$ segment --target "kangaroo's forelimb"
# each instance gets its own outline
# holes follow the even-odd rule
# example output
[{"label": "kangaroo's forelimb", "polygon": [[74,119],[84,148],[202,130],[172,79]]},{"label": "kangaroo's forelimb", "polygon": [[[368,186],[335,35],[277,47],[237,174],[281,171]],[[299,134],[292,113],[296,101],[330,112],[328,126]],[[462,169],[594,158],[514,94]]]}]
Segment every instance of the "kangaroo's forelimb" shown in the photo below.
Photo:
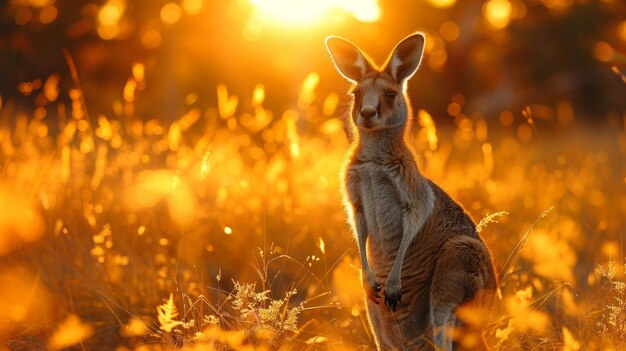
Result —
[{"label": "kangaroo's forelimb", "polygon": [[391,310],[395,311],[398,303],[401,302],[401,273],[406,253],[418,232],[420,231],[434,207],[434,197],[430,188],[425,180],[419,174],[419,172],[405,172],[405,168],[401,166],[397,176],[393,178],[394,184],[404,206],[402,219],[403,223],[402,227],[403,229],[402,238],[393,264],[385,284],[385,303]]},{"label": "kangaroo's forelimb", "polygon": [[[347,189],[347,193],[349,197],[350,205],[352,213],[352,222],[353,231],[357,239],[358,246],[362,270],[362,277],[363,283],[366,288],[367,297],[374,303],[379,304],[378,299],[382,297],[378,294],[381,290],[381,285],[376,279],[370,267],[367,255],[367,239],[369,235],[367,225],[365,214],[363,212],[363,205],[362,200],[359,195],[358,189]],[[348,182],[348,184],[357,184],[354,178],[359,177],[353,172],[347,172],[347,179],[354,181],[352,182]]]}]

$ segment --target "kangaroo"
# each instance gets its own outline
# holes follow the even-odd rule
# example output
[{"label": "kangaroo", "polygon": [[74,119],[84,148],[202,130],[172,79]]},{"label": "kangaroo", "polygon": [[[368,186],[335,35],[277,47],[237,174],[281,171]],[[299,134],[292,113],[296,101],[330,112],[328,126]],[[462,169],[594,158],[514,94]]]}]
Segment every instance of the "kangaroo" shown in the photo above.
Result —
[{"label": "kangaroo", "polygon": [[[476,226],[469,214],[442,189],[420,173],[413,150],[407,142],[412,113],[405,83],[418,71],[425,45],[425,35],[416,32],[398,43],[385,63],[380,69],[355,45],[344,39],[332,36],[324,41],[332,61],[339,74],[352,84],[351,120],[356,127],[354,139],[343,169],[343,196],[348,220],[358,245],[362,267],[362,280],[366,297],[366,309],[373,332],[377,349],[408,350],[453,350],[461,348],[460,344],[453,342],[450,327],[466,327],[454,317],[457,306],[491,297],[497,288],[497,279],[490,251],[476,230]],[[487,349],[481,335],[477,344],[471,349]]]}]

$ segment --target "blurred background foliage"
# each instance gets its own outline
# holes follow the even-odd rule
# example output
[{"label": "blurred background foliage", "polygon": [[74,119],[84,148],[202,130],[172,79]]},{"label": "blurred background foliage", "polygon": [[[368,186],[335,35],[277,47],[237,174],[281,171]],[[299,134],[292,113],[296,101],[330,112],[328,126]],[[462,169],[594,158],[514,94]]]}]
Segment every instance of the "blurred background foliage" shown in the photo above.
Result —
[{"label": "blurred background foliage", "polygon": [[[297,98],[299,84],[311,70],[327,78],[320,82],[323,91],[339,91],[346,88],[332,74],[322,41],[329,34],[344,36],[356,42],[380,63],[399,39],[416,30],[426,31],[429,38],[426,61],[419,78],[410,83],[415,104],[426,108],[438,116],[446,116],[451,95],[462,94],[469,102],[463,112],[495,117],[504,110],[516,112],[530,102],[537,104],[541,116],[548,118],[565,109],[570,109],[580,118],[592,120],[611,112],[621,112],[625,106],[624,87],[606,67],[612,64],[623,64],[626,41],[625,5],[622,1],[528,0],[457,1],[451,0],[399,1],[349,0],[329,2],[241,0],[231,1],[186,0],[181,2],[112,0],[107,2],[32,0],[11,0],[2,5],[0,53],[0,94],[13,96],[18,83],[40,79],[54,72],[61,73],[65,85],[71,84],[62,48],[67,49],[76,60],[88,106],[107,113],[127,78],[129,67],[137,61],[144,62],[150,71],[160,73],[149,75],[147,94],[156,98],[137,108],[136,114],[145,117],[163,112],[173,118],[183,107],[184,97],[191,92],[200,93],[202,106],[216,105],[216,94],[201,94],[213,90],[218,83],[224,83],[237,95],[248,94],[259,81],[271,89],[266,102],[271,107],[285,108]],[[29,104],[36,94],[32,94],[21,101]]]}]

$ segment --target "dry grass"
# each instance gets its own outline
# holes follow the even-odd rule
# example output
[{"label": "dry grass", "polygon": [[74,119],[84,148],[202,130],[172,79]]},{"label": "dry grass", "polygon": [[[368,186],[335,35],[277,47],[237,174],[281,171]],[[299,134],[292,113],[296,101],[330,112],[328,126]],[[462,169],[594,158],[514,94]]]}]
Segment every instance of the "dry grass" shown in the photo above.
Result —
[{"label": "dry grass", "polygon": [[[340,204],[338,173],[347,145],[334,92],[323,96],[316,88],[319,77],[312,73],[303,84],[296,108],[274,112],[263,107],[265,89],[259,84],[248,100],[229,95],[225,86],[218,86],[219,105],[205,110],[196,107],[197,95],[187,96],[188,109],[170,123],[160,117],[144,120],[134,115],[134,105],[142,99],[143,65],[136,65],[111,117],[85,109],[80,89],[69,91],[69,101],[60,100],[54,80],[41,91],[47,102],[26,114],[5,101],[0,112],[0,340],[10,350],[72,347],[92,350],[203,349],[372,349],[371,336],[365,326],[357,256]],[[503,275],[497,310],[491,313],[487,322],[488,340],[497,349],[567,350],[618,349],[623,346],[625,322],[624,274],[612,262],[622,262],[621,218],[626,211],[624,196],[626,137],[623,121],[616,117],[590,127],[571,122],[574,116],[559,116],[553,120],[535,120],[529,108],[511,126],[463,113],[448,123],[421,110],[414,135],[423,171],[461,201],[481,224],[481,231]],[[464,315],[468,322],[482,323],[487,319],[475,311]]]}]

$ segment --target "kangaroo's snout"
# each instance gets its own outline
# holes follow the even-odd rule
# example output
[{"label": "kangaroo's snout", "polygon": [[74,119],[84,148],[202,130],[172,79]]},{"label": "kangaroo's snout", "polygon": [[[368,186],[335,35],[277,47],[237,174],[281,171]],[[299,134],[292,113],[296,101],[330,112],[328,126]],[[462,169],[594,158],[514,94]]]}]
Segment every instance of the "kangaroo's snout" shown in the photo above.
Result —
[{"label": "kangaroo's snout", "polygon": [[371,106],[364,106],[361,110],[360,112],[362,116],[366,119],[369,119],[377,115],[377,110],[375,107]]}]

